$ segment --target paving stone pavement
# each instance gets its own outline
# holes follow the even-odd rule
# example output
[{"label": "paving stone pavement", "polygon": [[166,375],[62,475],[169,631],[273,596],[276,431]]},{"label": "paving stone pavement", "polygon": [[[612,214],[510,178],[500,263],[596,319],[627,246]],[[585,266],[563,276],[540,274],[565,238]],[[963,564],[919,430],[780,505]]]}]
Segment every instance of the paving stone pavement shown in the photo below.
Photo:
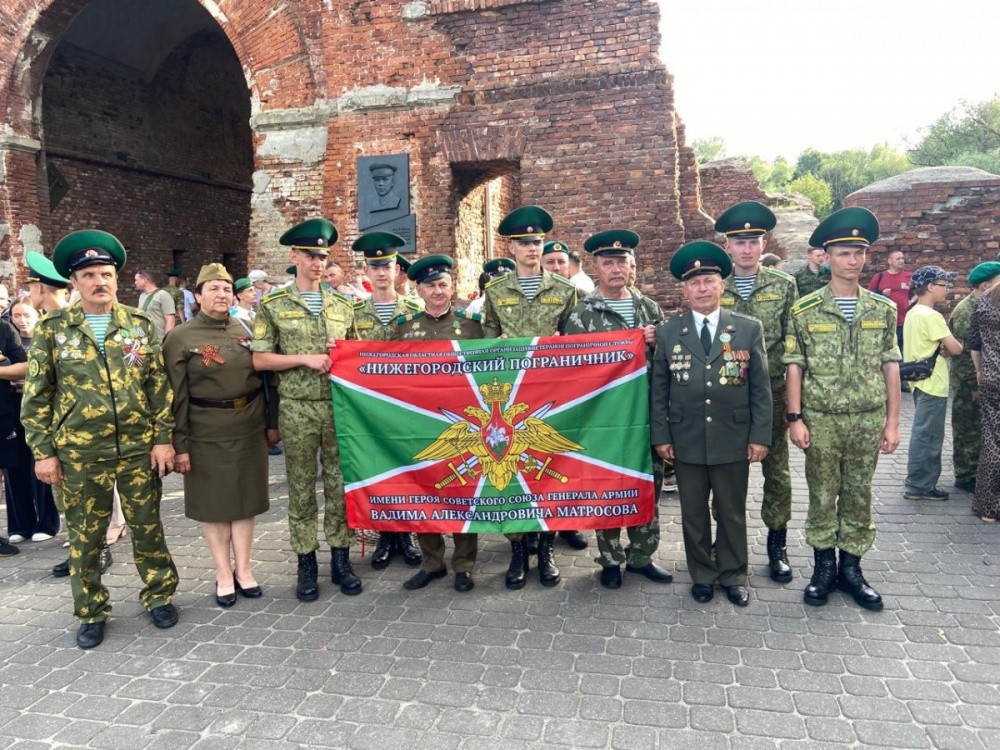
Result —
[{"label": "paving stone pavement", "polygon": [[[813,559],[802,535],[807,500],[801,453],[792,447],[795,503],[788,550],[797,578],[783,587],[766,577],[759,472],[752,474],[751,521],[752,604],[740,611],[719,595],[704,606],[689,597],[676,495],[665,495],[661,503],[663,535],[658,559],[676,573],[673,585],[657,584],[630,574],[618,592],[600,588],[592,550],[577,553],[557,543],[563,583],[550,590],[533,581],[518,593],[503,588],[507,543],[492,537],[482,545],[474,592],[458,595],[445,578],[416,593],[400,588],[412,570],[397,562],[378,574],[353,550],[366,589],[360,597],[344,598],[326,578],[318,602],[300,603],[294,598],[294,557],[288,550],[284,511],[288,499],[281,458],[271,458],[272,510],[260,518],[254,559],[265,596],[222,611],[214,604],[212,567],[197,524],[184,518],[179,478],[168,477],[163,507],[169,542],[181,575],[179,625],[168,631],[155,630],[136,600],[140,587],[127,542],[114,546],[115,563],[106,575],[115,609],[102,647],[86,652],[76,649],[68,582],[48,573],[65,555],[61,540],[23,545],[21,555],[0,560],[0,748],[275,750],[308,747],[396,749],[414,744],[439,750],[489,748],[733,748],[899,747],[966,750],[1000,748],[1000,524],[988,527],[970,514],[968,494],[957,492],[944,503],[908,503],[901,497],[912,403],[904,399],[903,447],[880,462],[876,478],[878,538],[863,568],[887,602],[883,613],[865,612],[838,592],[823,609],[803,606],[802,593]],[[951,484],[949,434],[942,488]],[[328,577],[329,556],[323,553],[321,571]]]}]

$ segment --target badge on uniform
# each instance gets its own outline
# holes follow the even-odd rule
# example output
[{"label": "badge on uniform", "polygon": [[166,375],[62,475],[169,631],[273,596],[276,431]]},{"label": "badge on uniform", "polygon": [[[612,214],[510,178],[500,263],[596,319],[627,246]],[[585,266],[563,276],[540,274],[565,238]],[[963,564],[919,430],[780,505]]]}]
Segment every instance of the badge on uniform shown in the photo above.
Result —
[{"label": "badge on uniform", "polygon": [[123,356],[125,364],[130,367],[138,367],[142,365],[143,359],[140,342],[135,340],[125,340],[123,348]]},{"label": "badge on uniform", "polygon": [[225,364],[227,361],[218,354],[218,346],[211,344],[207,344],[202,347],[200,352],[204,366],[207,367],[212,363]]}]

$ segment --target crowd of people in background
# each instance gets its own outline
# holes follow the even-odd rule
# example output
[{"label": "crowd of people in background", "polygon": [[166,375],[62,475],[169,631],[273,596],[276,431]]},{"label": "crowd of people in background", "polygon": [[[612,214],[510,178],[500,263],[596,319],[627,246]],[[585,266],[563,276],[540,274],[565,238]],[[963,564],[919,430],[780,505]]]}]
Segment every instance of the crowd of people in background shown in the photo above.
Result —
[{"label": "crowd of people in background", "polygon": [[[9,537],[0,537],[0,557],[18,553],[17,543],[51,541],[66,516],[70,555],[52,574],[71,577],[80,648],[101,644],[111,608],[101,575],[111,563],[109,542],[129,533],[144,586],[140,597],[156,628],[175,624],[177,576],[159,516],[160,479],[171,470],[184,476],[185,515],[200,523],[215,569],[215,602],[222,608],[264,594],[253,573],[255,518],[269,508],[266,455],[286,451],[291,547],[297,557],[296,597],[305,602],[319,598],[316,478],[322,475],[325,504],[322,534],[331,550],[331,579],[346,596],[364,590],[348,554],[356,531],[347,527],[337,439],[326,380],[334,340],[348,338],[397,341],[539,336],[641,328],[650,376],[651,451],[656,491],[679,489],[686,563],[696,601],[709,602],[717,584],[735,606],[748,605],[747,489],[750,463],[761,462],[765,481],[760,515],[768,529],[768,576],[784,585],[794,578],[785,547],[792,497],[788,443],[805,451],[809,509],[804,528],[815,562],[803,601],[819,607],[839,588],[866,609],[881,610],[882,598],[864,578],[860,562],[874,541],[871,483],[878,456],[898,446],[900,394],[911,390],[915,408],[903,497],[913,501],[945,501],[950,494],[939,487],[948,400],[951,395],[956,488],[973,493],[972,512],[987,524],[1000,516],[1000,261],[987,261],[968,270],[970,291],[946,320],[941,311],[958,274],[931,265],[907,272],[905,253],[894,249],[865,289],[858,285],[880,230],[875,216],[862,208],[841,209],[819,224],[805,266],[793,276],[781,270],[782,258],[764,251],[776,216],[759,202],[731,206],[715,224],[725,243],[691,242],[674,252],[669,269],[681,288],[686,311],[671,318],[639,290],[636,257],[641,238],[625,228],[595,233],[583,244],[597,282],[584,272],[582,254],[548,237],[553,217],[536,205],[516,209],[498,226],[509,256],[484,262],[472,300],[457,302],[451,257],[434,254],[412,261],[400,252],[406,241],[388,232],[368,231],[351,246],[361,259],[349,269],[329,256],[338,229],[324,218],[304,221],[281,236],[292,263],[281,276],[256,269],[237,279],[219,262],[201,267],[193,291],[181,270],[134,272],[137,307],[120,304],[117,285],[128,254],[115,236],[95,230],[75,232],[56,244],[52,258],[29,252],[27,287],[13,296],[0,284],[0,441]],[[660,534],[656,517],[650,524],[596,533],[601,586],[622,587],[621,566],[654,582],[670,583],[673,575],[654,560]],[[507,534],[511,550],[504,585],[514,591],[527,585],[533,555],[541,586],[554,586],[562,579],[553,552],[557,537],[576,550],[590,545],[579,531]],[[397,556],[418,570],[403,586],[416,591],[447,574],[442,535],[381,532],[370,565],[379,571]],[[454,589],[472,591],[477,538],[455,534]]]}]

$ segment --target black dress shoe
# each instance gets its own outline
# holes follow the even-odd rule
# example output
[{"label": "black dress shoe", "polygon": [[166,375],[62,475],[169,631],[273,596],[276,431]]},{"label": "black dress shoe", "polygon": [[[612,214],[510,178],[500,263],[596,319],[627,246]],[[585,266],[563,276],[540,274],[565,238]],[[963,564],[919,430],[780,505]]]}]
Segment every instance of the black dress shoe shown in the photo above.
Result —
[{"label": "black dress shoe", "polygon": [[105,621],[98,621],[100,622],[86,623],[81,625],[76,635],[76,641],[78,646],[82,649],[91,649],[101,644],[104,638],[105,628]]},{"label": "black dress shoe", "polygon": [[641,567],[635,567],[631,565],[626,565],[626,570],[630,572],[640,574],[653,581],[663,583],[670,583],[673,579],[671,573],[661,566],[653,562],[651,562],[646,565]]},{"label": "black dress shoe", "polygon": [[566,541],[569,546],[576,550],[582,550],[588,548],[588,541],[580,531],[559,531],[558,536],[565,541]]},{"label": "black dress shoe", "polygon": [[457,592],[467,592],[473,589],[475,584],[470,572],[459,572],[455,574],[454,588]]},{"label": "black dress shoe", "polygon": [[701,603],[705,603],[711,600],[714,594],[713,586],[710,584],[693,584],[691,588],[692,597],[697,601]]},{"label": "black dress shoe", "polygon": [[741,585],[734,585],[724,587],[726,591],[728,600],[737,606],[744,607],[749,604],[749,593],[746,587]]},{"label": "black dress shoe", "polygon": [[[160,629],[165,629],[173,627],[178,621],[179,616],[176,607],[172,604],[165,604],[150,610],[150,615],[154,626]],[[235,592],[233,595],[235,599]]]},{"label": "black dress shoe", "polygon": [[603,587],[610,589],[619,589],[622,585],[622,578],[620,566],[604,566],[600,575],[600,582]]},{"label": "black dress shoe", "polygon": [[226,594],[220,594],[218,590],[218,583],[216,589],[215,600],[218,605],[223,608],[230,608],[235,604],[237,597],[235,589],[232,593]]},{"label": "black dress shoe", "polygon": [[70,564],[68,559],[52,567],[52,575],[57,578],[66,577],[70,575]]},{"label": "black dress shoe", "polygon": [[243,588],[234,574],[234,583],[235,591],[246,598],[258,598],[262,597],[262,590],[259,585],[247,588]]},{"label": "black dress shoe", "polygon": [[431,581],[445,577],[447,573],[446,567],[436,571],[430,572],[423,570],[418,571],[415,575],[403,583],[404,588],[411,590],[416,590],[426,587]]}]

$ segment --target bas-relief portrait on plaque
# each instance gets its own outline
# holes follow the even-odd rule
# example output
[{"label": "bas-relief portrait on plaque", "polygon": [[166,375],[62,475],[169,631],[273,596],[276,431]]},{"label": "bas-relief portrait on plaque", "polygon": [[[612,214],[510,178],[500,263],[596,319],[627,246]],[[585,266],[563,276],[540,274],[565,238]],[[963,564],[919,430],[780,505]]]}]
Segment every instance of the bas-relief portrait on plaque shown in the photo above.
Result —
[{"label": "bas-relief portrait on plaque", "polygon": [[409,200],[409,162],[407,154],[393,154],[357,158],[358,193],[358,228],[363,231],[401,219],[410,213]]}]

